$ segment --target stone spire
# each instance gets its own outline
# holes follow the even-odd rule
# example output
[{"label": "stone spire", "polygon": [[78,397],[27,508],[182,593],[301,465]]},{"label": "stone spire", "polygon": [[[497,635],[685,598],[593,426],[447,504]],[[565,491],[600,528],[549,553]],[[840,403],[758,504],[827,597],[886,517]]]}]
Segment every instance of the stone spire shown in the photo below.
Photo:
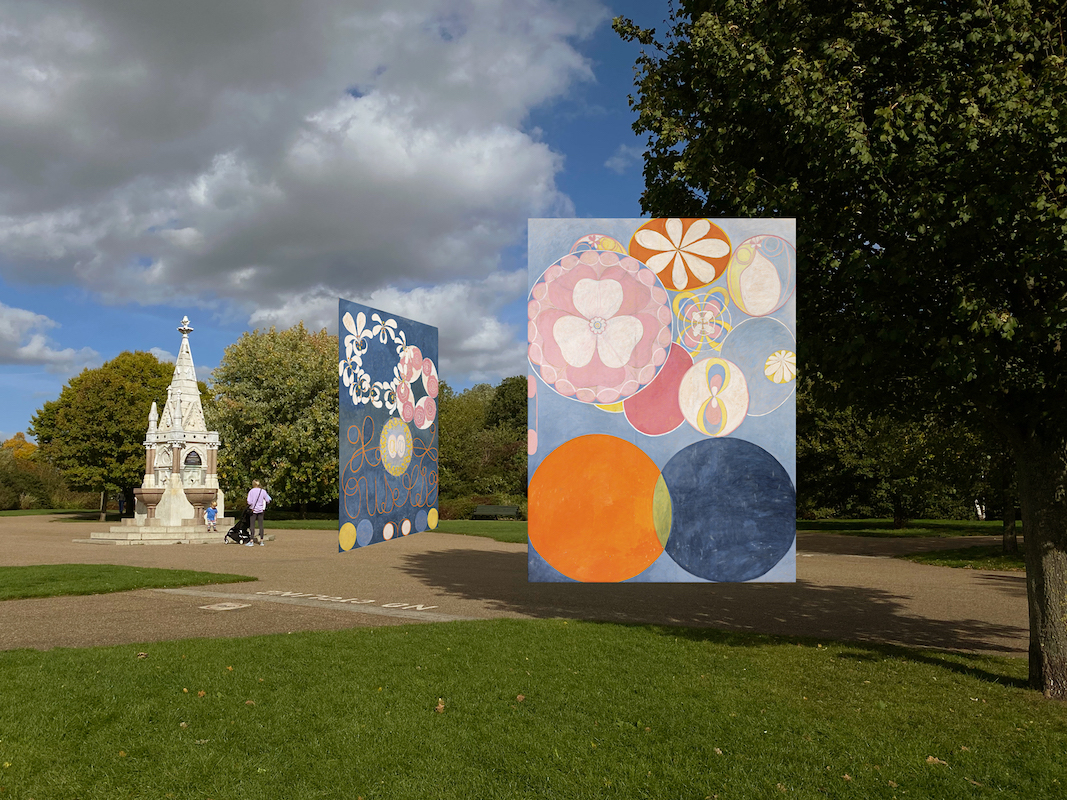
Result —
[{"label": "stone spire", "polygon": [[192,433],[206,433],[202,404],[189,343],[189,334],[194,330],[189,324],[189,319],[185,315],[178,330],[183,335],[175,365],[167,401],[162,414],[163,425],[158,429],[160,433],[178,432],[183,430]]}]

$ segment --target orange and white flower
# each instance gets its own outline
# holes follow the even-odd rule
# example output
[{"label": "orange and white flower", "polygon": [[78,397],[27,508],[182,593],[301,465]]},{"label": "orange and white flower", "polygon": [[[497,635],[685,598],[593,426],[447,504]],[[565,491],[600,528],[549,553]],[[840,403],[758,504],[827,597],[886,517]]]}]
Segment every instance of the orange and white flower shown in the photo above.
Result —
[{"label": "orange and white flower", "polygon": [[656,272],[668,289],[683,290],[710,283],[725,271],[731,245],[725,233],[707,219],[690,219],[669,218],[650,221],[636,231],[630,245],[630,254]]}]

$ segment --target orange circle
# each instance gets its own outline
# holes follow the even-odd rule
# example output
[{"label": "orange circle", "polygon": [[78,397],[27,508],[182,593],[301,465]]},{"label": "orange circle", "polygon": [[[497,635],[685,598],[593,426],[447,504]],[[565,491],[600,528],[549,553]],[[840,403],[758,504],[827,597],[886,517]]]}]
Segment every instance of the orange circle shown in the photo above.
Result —
[{"label": "orange circle", "polygon": [[566,442],[547,455],[535,472],[529,487],[530,506],[528,534],[531,545],[553,567],[567,577],[584,582],[618,582],[635,576],[652,564],[664,552],[656,531],[654,516],[654,494],[660,471],[653,461],[634,444],[615,437],[597,434],[582,436]]}]

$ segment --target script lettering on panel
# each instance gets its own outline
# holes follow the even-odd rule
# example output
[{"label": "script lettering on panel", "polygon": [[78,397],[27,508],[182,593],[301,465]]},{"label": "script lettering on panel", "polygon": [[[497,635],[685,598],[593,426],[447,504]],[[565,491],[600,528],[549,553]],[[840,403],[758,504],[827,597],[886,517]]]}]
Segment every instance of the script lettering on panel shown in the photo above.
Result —
[{"label": "script lettering on panel", "polygon": [[438,525],[437,493],[438,483],[438,332],[436,328],[343,299],[339,301],[339,475],[340,487],[339,550],[343,552],[434,528]]},{"label": "script lettering on panel", "polygon": [[592,220],[540,219],[529,223],[528,363],[529,580],[533,582],[686,582],[795,581],[796,225],[793,219],[664,218]]}]

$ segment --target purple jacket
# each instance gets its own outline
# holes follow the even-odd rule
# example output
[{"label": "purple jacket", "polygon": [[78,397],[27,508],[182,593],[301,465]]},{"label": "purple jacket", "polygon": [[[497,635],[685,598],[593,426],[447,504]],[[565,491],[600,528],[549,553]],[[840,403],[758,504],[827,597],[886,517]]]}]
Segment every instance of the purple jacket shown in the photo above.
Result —
[{"label": "purple jacket", "polygon": [[262,488],[256,487],[249,492],[247,498],[247,504],[252,509],[252,513],[263,513],[267,504],[271,502],[271,498],[267,492]]}]

